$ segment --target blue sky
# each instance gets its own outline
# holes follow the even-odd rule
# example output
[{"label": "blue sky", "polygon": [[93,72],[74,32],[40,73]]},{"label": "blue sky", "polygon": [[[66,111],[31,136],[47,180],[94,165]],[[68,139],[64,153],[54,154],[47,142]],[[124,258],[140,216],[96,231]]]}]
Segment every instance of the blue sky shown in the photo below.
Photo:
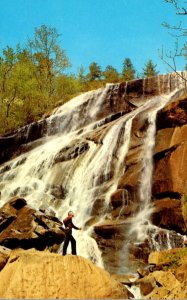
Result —
[{"label": "blue sky", "polygon": [[[61,41],[61,45],[65,50],[71,62],[72,66],[69,72],[76,72],[80,66],[88,67],[91,62],[95,61],[104,68],[109,64],[115,67],[121,72],[123,60],[127,57],[131,59],[137,71],[141,73],[144,66],[148,59],[152,59],[160,73],[165,73],[171,70],[161,61],[158,55],[158,50],[164,46],[164,49],[173,49],[175,40],[161,24],[165,21],[171,24],[178,24],[181,19],[185,27],[186,17],[181,17],[176,15],[174,10],[171,5],[165,3],[164,0],[0,0],[0,49],[8,45],[13,47],[18,43],[24,44],[28,37],[32,37],[34,32],[34,28],[44,24],[57,28],[58,32],[62,34]],[[186,62],[183,58],[178,61],[178,69],[183,69]]]}]

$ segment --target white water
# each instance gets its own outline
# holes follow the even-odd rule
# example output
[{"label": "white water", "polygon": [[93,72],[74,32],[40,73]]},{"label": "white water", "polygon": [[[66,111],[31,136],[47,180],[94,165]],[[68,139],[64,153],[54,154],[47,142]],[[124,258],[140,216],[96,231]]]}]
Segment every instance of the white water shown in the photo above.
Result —
[{"label": "white water", "polygon": [[[27,153],[22,155],[8,163],[11,169],[1,174],[2,166],[0,170],[1,198],[1,205],[7,201],[12,195],[17,194],[24,196],[33,207],[37,209],[44,206],[47,211],[53,210],[61,220],[66,216],[68,210],[73,210],[75,213],[75,225],[83,227],[84,231],[75,231],[75,236],[77,239],[78,254],[90,259],[97,264],[103,266],[101,254],[95,241],[91,236],[93,229],[91,225],[88,229],[86,225],[92,218],[92,208],[95,200],[104,197],[104,210],[98,213],[93,222],[101,221],[104,217],[107,211],[111,195],[117,188],[119,180],[125,169],[125,159],[129,149],[132,125],[132,121],[138,114],[142,114],[145,118],[148,117],[149,125],[144,143],[145,145],[144,151],[143,170],[140,191],[140,198],[143,204],[140,212],[135,218],[133,224],[133,230],[137,233],[138,241],[146,236],[144,222],[148,222],[151,210],[149,203],[151,195],[152,153],[154,146],[155,124],[156,113],[172,98],[173,92],[165,97],[159,96],[155,97],[144,103],[130,113],[112,122],[103,129],[103,135],[99,143],[94,142],[86,139],[86,135],[94,129],[101,121],[96,122],[97,115],[102,107],[102,104],[106,96],[111,90],[116,88],[116,85],[108,85],[105,89],[101,89],[81,95],[77,97],[60,108],[48,120],[48,134],[53,134],[53,127],[57,127],[57,133],[51,137],[46,137],[42,138],[43,144]],[[73,160],[66,161],[59,164],[54,164],[55,158],[62,148],[68,147],[71,143],[76,144],[80,142],[87,142],[90,148]],[[66,191],[65,199],[55,199],[51,191],[51,185],[63,185]],[[90,120],[85,124],[86,119]],[[20,162],[25,159],[24,163]],[[78,131],[82,128],[82,132]]]},{"label": "white water", "polygon": [[144,148],[143,146],[142,165],[142,172],[140,180],[139,194],[140,200],[140,206],[139,211],[132,221],[132,226],[130,232],[136,235],[137,242],[143,242],[149,235],[150,230],[154,228],[155,231],[155,227],[150,222],[150,217],[153,211],[151,202],[152,190],[153,161],[153,155],[155,143],[156,127],[156,118],[158,111],[162,109],[165,105],[172,101],[172,97],[175,95],[176,91],[169,93],[171,94],[156,97],[157,103],[152,111],[149,111],[147,116],[148,122],[148,126],[146,135],[143,142]]},{"label": "white water", "polygon": [[[54,160],[59,151],[69,145],[71,141],[77,138],[84,141],[83,134],[92,130],[94,125],[89,125],[81,135],[76,130],[82,126],[81,105],[87,103],[86,113],[85,118],[88,117],[94,120],[108,91],[113,88],[113,85],[108,85],[105,89],[101,89],[97,91],[90,92],[77,97],[55,112],[48,120],[48,133],[50,134],[53,121],[56,116],[64,117],[63,122],[59,125],[57,120],[58,131],[61,133],[49,138],[47,137],[43,139],[43,144],[26,154],[20,156],[8,163],[11,167],[8,172],[2,173],[1,180],[4,186],[1,191],[1,205],[14,194],[24,195],[28,202],[36,209],[45,207],[47,212],[54,211],[61,221],[70,209],[74,211],[77,216],[75,223],[79,226],[83,227],[87,220],[89,220],[94,198],[96,194],[97,178],[103,173],[104,178],[108,176],[105,173],[105,163],[109,172],[110,166],[110,160],[112,160],[112,155],[118,139],[118,133],[120,126],[111,127],[103,139],[102,146],[89,141],[89,150],[76,158],[72,164],[68,164],[64,171],[63,184],[68,193],[63,201],[63,205],[55,207],[56,202],[48,187],[51,182],[55,181],[55,171]],[[90,259],[102,267],[101,254],[95,241],[91,236],[92,227],[86,230],[75,232],[78,240],[78,253]],[[94,101],[93,106],[88,102],[91,96]],[[107,157],[106,153],[108,149],[111,149]],[[24,164],[18,163],[25,159]]]}]

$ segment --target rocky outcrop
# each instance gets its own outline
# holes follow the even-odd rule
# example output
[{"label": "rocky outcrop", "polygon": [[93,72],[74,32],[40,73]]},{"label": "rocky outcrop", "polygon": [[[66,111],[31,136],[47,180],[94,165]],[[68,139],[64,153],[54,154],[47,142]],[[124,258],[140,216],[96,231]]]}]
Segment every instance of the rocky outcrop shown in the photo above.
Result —
[{"label": "rocky outcrop", "polygon": [[149,259],[149,263],[153,265],[155,270],[137,281],[140,287],[141,292],[145,299],[186,299],[187,295],[187,275],[186,271],[187,263],[187,248],[177,248],[175,249],[167,250],[159,252],[154,252],[150,254]]},{"label": "rocky outcrop", "polygon": [[26,200],[18,197],[14,197],[3,206],[0,210],[0,245],[13,249],[17,248],[21,248],[25,249],[34,248],[41,250],[45,249],[46,247],[53,246],[56,244],[60,244],[64,239],[65,235],[62,227],[62,223],[55,217],[48,216],[41,212],[35,210],[29,206],[27,204]]},{"label": "rocky outcrop", "polygon": [[30,150],[30,149],[35,146],[27,145],[26,145],[36,140],[41,138],[45,134],[47,129],[46,126],[46,120],[42,120],[25,126],[24,127],[17,130],[11,135],[4,136],[0,136],[0,146],[1,150],[0,157],[0,163],[2,163],[22,153]]},{"label": "rocky outcrop", "polygon": [[90,298],[122,298],[128,299],[133,295],[121,284],[110,276],[107,272],[91,263],[90,261],[79,256],[71,256],[73,255],[62,256],[58,254],[52,254],[48,252],[40,252],[32,250],[25,251],[13,251],[6,265],[0,273],[0,298],[32,298],[39,299],[43,298],[54,299],[73,299],[77,298],[81,299]]}]

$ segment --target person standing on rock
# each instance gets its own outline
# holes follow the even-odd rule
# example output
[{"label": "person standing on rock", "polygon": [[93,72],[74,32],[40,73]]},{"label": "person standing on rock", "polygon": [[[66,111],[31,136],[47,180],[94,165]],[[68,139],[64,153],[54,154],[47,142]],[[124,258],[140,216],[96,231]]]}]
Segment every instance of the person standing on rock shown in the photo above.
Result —
[{"label": "person standing on rock", "polygon": [[71,245],[72,255],[76,255],[76,241],[72,235],[72,228],[76,229],[77,230],[81,230],[81,228],[79,228],[73,224],[72,219],[74,216],[74,214],[71,210],[70,212],[69,210],[68,215],[63,221],[64,225],[66,229],[65,230],[66,236],[64,241],[63,250],[63,255],[66,255],[68,244],[69,246],[69,242],[71,242]]}]

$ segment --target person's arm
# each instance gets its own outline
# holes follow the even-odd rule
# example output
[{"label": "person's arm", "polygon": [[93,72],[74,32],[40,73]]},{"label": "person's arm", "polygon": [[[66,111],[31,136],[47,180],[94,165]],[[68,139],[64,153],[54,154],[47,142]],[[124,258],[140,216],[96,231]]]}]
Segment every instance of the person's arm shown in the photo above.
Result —
[{"label": "person's arm", "polygon": [[78,230],[82,229],[78,227],[73,224],[72,220],[71,219],[72,227],[73,228],[77,230]]}]

